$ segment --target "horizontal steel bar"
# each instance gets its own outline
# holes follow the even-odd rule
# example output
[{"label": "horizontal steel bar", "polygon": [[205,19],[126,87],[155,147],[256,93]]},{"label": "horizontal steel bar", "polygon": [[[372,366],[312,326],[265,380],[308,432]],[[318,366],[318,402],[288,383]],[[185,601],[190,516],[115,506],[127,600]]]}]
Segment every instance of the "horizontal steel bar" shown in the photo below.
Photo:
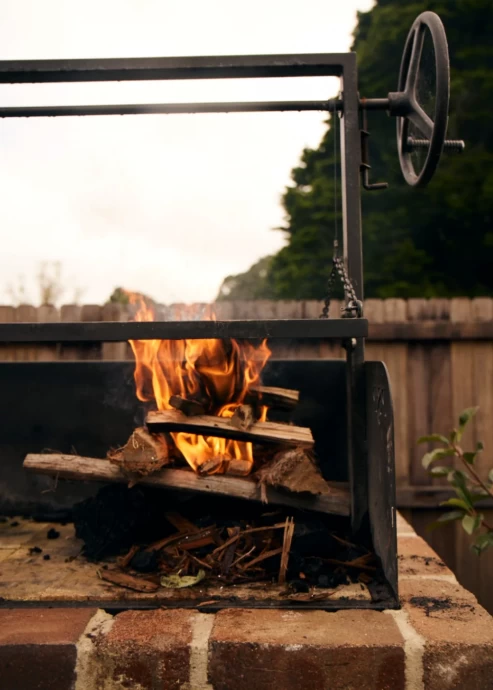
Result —
[{"label": "horizontal steel bar", "polygon": [[[251,112],[322,111],[331,112],[343,110],[343,99],[329,99],[327,100],[297,101],[224,102],[209,102],[153,104],[119,104],[97,105],[43,106],[18,106],[0,108],[0,118],[47,117],[89,116],[124,115],[163,114],[236,113],[241,112]],[[387,99],[361,99],[360,104],[361,108],[366,109],[381,110],[386,109]]]},{"label": "horizontal steel bar", "polygon": [[354,57],[346,52],[339,54],[319,54],[244,56],[167,57],[139,58],[95,59],[0,61],[0,83],[36,83],[117,81],[188,79],[206,79],[276,77],[342,76],[345,65]]},{"label": "horizontal steel bar", "polygon": [[361,338],[366,336],[368,331],[368,322],[364,319],[317,319],[285,320],[192,321],[146,322],[87,322],[65,323],[0,323],[0,342],[8,343],[21,342],[121,342],[133,339],[185,339],[218,338],[257,339],[270,338],[293,339],[308,339],[317,338],[340,339]]},{"label": "horizontal steel bar", "polygon": [[342,110],[342,101],[333,99],[322,101],[245,102],[193,103],[143,104],[80,105],[60,106],[44,106],[10,107],[0,108],[0,118],[80,116],[163,114],[226,113],[249,112],[317,111]]}]

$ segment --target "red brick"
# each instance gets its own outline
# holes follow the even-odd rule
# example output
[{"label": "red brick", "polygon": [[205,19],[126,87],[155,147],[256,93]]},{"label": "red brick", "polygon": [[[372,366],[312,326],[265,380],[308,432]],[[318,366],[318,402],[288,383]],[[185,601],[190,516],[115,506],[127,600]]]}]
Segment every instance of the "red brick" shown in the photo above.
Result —
[{"label": "red brick", "polygon": [[192,622],[196,612],[180,609],[148,611],[127,611],[117,615],[109,632],[95,640],[95,652],[90,663],[97,665],[96,677],[100,687],[105,687],[105,683],[120,682],[122,687],[132,688],[137,687],[141,690],[160,688],[158,690],[176,690],[189,679],[190,651],[189,647],[192,637]]},{"label": "red brick", "polygon": [[63,690],[72,688],[75,681],[76,643],[89,621],[95,613],[95,609],[22,609],[0,610],[0,690]]},{"label": "red brick", "polygon": [[424,666],[424,681],[427,690],[493,690],[493,619],[477,602],[474,596],[459,585],[431,580],[404,581],[400,585],[401,598],[413,628],[425,639]]},{"label": "red brick", "polygon": [[452,572],[448,569],[446,565],[421,537],[398,537],[398,557],[399,577],[413,576],[418,575],[441,575],[452,576]]},{"label": "red brick", "polygon": [[217,614],[209,645],[209,681],[216,690],[271,690],[275,687],[284,690],[299,690],[319,688],[329,688],[333,690],[400,690],[404,688],[404,657],[402,637],[391,617],[375,611],[303,612],[272,610],[224,610]]}]

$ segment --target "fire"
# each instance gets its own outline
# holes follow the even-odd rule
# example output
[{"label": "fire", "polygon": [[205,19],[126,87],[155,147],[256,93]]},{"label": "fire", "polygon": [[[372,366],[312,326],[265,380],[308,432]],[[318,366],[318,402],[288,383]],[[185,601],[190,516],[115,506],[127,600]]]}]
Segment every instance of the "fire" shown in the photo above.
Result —
[{"label": "fire", "polygon": [[[181,340],[129,340],[135,357],[135,369],[134,374],[137,398],[142,401],[153,401],[159,410],[173,409],[168,401],[173,394],[203,402],[208,414],[231,418],[236,407],[243,403],[248,390],[259,381],[260,374],[271,353],[266,340],[256,347],[249,343],[239,343],[234,340],[205,339]],[[253,449],[250,443],[179,432],[171,434],[174,442],[192,468],[198,472],[210,465],[216,465],[218,471],[234,460],[241,474],[248,474],[253,466]],[[130,301],[137,309],[134,319],[138,321],[153,321],[155,316],[154,310],[140,295],[128,293]],[[265,421],[268,409],[263,406],[261,419]],[[209,462],[216,459],[225,460],[222,464]]]}]

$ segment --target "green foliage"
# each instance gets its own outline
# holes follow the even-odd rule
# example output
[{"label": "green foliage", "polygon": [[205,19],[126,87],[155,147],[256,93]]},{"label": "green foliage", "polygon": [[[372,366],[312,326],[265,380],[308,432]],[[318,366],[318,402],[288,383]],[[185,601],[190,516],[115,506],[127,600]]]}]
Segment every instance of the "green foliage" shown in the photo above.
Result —
[{"label": "green foliage", "polygon": [[[487,480],[483,480],[476,470],[475,463],[478,455],[483,449],[483,443],[478,441],[475,452],[465,451],[458,445],[460,439],[468,424],[476,414],[479,408],[474,407],[464,410],[460,415],[458,428],[453,430],[449,437],[439,434],[431,434],[420,438],[417,443],[439,443],[442,447],[436,448],[425,454],[421,460],[424,468],[429,470],[431,477],[446,477],[456,495],[441,503],[441,506],[454,509],[442,514],[428,529],[434,529],[446,523],[460,520],[463,528],[467,534],[473,537],[472,548],[478,554],[493,546],[493,527],[486,522],[483,514],[479,512],[477,504],[488,498],[493,498],[493,469],[489,471]],[[465,470],[459,470],[451,466],[431,466],[435,461],[447,457],[456,457]]]},{"label": "green foliage", "polygon": [[[377,0],[373,10],[359,14],[352,47],[358,54],[360,95],[368,97],[383,97],[396,90],[402,51],[409,28],[417,15],[426,10],[436,11],[443,20],[448,36],[451,64],[451,106],[448,136],[466,140],[466,150],[462,155],[444,154],[436,176],[427,189],[410,189],[403,180],[398,163],[394,119],[379,113],[369,113],[370,147],[373,180],[386,180],[391,184],[388,191],[363,193],[363,236],[365,259],[365,295],[375,297],[477,296],[493,294],[493,136],[493,40],[493,3],[489,0]],[[331,261],[335,219],[341,225],[341,218],[334,210],[334,132],[329,118],[328,128],[318,148],[304,150],[299,165],[292,170],[292,184],[282,197],[287,219],[283,227],[288,244],[273,258],[264,296],[288,299],[323,299]]]},{"label": "green foliage", "polygon": [[272,257],[268,256],[261,259],[246,272],[236,275],[232,275],[225,278],[220,288],[216,301],[233,300],[264,299],[273,299],[275,296],[270,283],[269,273],[272,260]]}]

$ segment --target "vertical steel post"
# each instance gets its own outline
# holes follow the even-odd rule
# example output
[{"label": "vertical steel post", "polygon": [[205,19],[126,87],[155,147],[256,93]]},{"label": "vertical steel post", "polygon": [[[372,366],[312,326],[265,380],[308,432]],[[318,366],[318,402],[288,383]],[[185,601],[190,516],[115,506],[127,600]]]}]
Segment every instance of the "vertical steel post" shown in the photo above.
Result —
[{"label": "vertical steel post", "polygon": [[[341,177],[343,224],[343,251],[348,274],[353,285],[358,299],[363,300],[363,272],[360,171],[361,157],[360,119],[356,53],[349,53],[344,59],[342,79],[343,103],[341,134]],[[352,528],[355,533],[359,529],[368,510],[368,490],[366,434],[366,389],[364,373],[364,339],[358,338],[347,343],[348,458],[348,467],[351,495],[351,512]]]}]

